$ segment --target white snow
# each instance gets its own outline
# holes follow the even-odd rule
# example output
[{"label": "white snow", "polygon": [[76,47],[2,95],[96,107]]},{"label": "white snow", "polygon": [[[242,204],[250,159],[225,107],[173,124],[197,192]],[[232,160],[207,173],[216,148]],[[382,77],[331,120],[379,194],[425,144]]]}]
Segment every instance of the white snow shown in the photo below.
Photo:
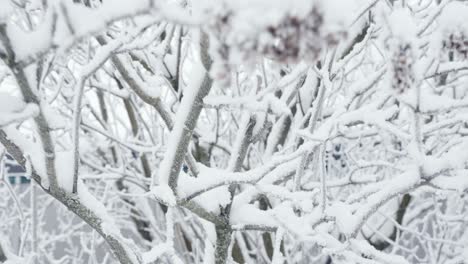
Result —
[{"label": "white snow", "polygon": [[14,112],[20,112],[26,107],[26,103],[20,98],[16,96],[13,96],[8,93],[2,92],[0,92],[0,113],[9,114],[7,113]]},{"label": "white snow", "polygon": [[78,179],[78,198],[81,203],[87,208],[93,212],[98,218],[102,220],[101,225],[102,230],[107,234],[112,235],[120,235],[120,231],[117,228],[114,218],[108,214],[107,210],[103,203],[98,200],[89,190],[88,188],[82,180]]},{"label": "white snow", "polygon": [[7,20],[11,14],[14,10],[12,5],[10,1],[1,1],[0,4],[0,23],[1,23]]},{"label": "white snow", "polygon": [[468,5],[462,2],[458,1],[450,1],[443,9],[438,19],[439,28],[444,32],[448,33],[451,31],[460,30],[461,32],[468,33],[468,26],[466,23],[466,16],[468,13]]},{"label": "white snow", "polygon": [[388,25],[390,29],[392,36],[397,38],[401,41],[409,43],[413,42],[416,36],[417,32],[417,27],[412,15],[408,9],[396,8],[390,15],[388,19]]},{"label": "white snow", "polygon": [[231,209],[231,214],[230,216],[231,224],[238,228],[241,228],[246,225],[251,225],[266,226],[275,227],[279,224],[274,219],[273,215],[267,211],[263,211],[250,204],[245,204],[238,207],[234,205]]},{"label": "white snow", "polygon": [[61,152],[56,152],[55,161],[55,167],[58,184],[59,186],[68,192],[71,193],[73,189],[73,167],[69,165],[74,163],[73,162],[73,155],[72,151],[65,151]]},{"label": "white snow", "polygon": [[[52,34],[53,12],[47,12],[44,16],[42,22],[35,28],[32,31],[28,32],[23,28],[14,22],[7,23],[7,33],[16,56],[15,57],[17,61],[22,60],[41,52],[45,52],[52,44]],[[35,45],[31,45],[32,42]]]},{"label": "white snow", "polygon": [[175,198],[174,194],[168,185],[159,185],[155,186],[152,186],[151,191],[151,192],[157,200],[163,201],[164,203],[169,205],[171,206],[175,206],[177,201],[176,200],[176,196]]},{"label": "white snow", "polygon": [[36,116],[39,112],[39,108],[37,105],[33,104],[28,104],[20,111],[13,111],[9,112],[5,111],[4,112],[0,111],[0,127],[8,125],[14,123],[23,121]]}]

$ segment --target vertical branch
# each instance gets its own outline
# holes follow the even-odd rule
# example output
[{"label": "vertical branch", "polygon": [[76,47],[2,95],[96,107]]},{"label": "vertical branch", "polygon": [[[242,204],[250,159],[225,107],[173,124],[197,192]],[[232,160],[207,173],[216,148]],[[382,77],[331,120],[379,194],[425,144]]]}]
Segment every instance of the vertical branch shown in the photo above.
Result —
[{"label": "vertical branch", "polygon": [[[34,91],[32,90],[38,87],[31,87],[25,72],[23,68],[15,62],[15,54],[10,41],[7,35],[5,24],[0,24],[0,42],[3,46],[6,52],[6,57],[4,60],[6,64],[10,69],[19,87],[25,102],[35,104],[41,107],[41,102]],[[55,169],[55,152],[53,142],[50,133],[50,128],[44,115],[41,110],[38,115],[34,119],[45,156],[46,171],[49,181],[50,189],[55,190],[58,186]]]},{"label": "vertical branch", "polygon": [[[312,113],[309,122],[308,127],[309,133],[313,133],[316,128],[317,124],[323,105],[325,97],[325,91],[326,87],[325,84],[326,82],[325,77],[322,77],[320,86],[319,87],[318,94],[313,106]],[[301,179],[303,176],[304,172],[311,155],[310,151],[306,151],[301,158],[301,159],[296,170],[294,181],[295,190],[300,190],[301,183]],[[313,153],[317,153],[319,150],[319,146],[316,146],[312,152]],[[323,166],[320,164],[319,162],[319,166]]]},{"label": "vertical branch", "polygon": [[327,199],[326,198],[326,171],[324,167],[325,165],[324,157],[325,155],[325,148],[324,144],[323,144],[318,147],[319,149],[319,154],[318,152],[319,158],[319,169],[321,185],[321,199],[322,197],[321,204],[321,209],[323,217],[325,215],[326,203]]},{"label": "vertical branch", "polygon": [[423,151],[422,146],[421,123],[420,112],[420,108],[421,92],[420,85],[416,84],[415,86],[416,92],[416,104],[413,110],[413,136],[416,146],[417,151],[419,152],[418,155],[422,155]]},{"label": "vertical branch", "polygon": [[[104,99],[104,95],[102,91],[101,90],[97,90],[97,96],[101,114],[103,120],[107,127],[109,123],[108,121],[109,115],[108,117],[108,112],[106,103]],[[117,155],[116,151],[115,146],[110,146],[112,157],[113,162],[116,163],[117,161]]]},{"label": "vertical branch", "polygon": [[225,264],[227,260],[228,256],[229,248],[230,243],[232,234],[232,229],[229,224],[230,223],[225,222],[224,223],[216,225],[215,224],[216,238],[215,259],[215,263],[218,264]]},{"label": "vertical branch", "polygon": [[160,183],[168,185],[177,196],[177,183],[180,171],[185,154],[187,152],[191,137],[196,125],[203,106],[203,99],[209,92],[212,86],[213,81],[208,72],[211,66],[211,59],[208,54],[208,36],[202,32],[200,43],[200,53],[202,65],[194,65],[194,75],[191,83],[186,87],[183,99],[178,111],[173,129],[171,133],[168,145],[171,149],[168,150],[160,166]]},{"label": "vertical branch", "polygon": [[231,172],[237,172],[241,169],[252,135],[253,131],[256,121],[254,117],[249,114],[245,114],[241,121],[242,126],[238,133],[236,137],[236,141],[228,163],[228,167],[227,170]]},{"label": "vertical branch", "polygon": [[79,168],[79,132],[81,120],[81,106],[84,88],[86,78],[80,78],[77,82],[75,95],[74,96],[74,101],[73,124],[72,128],[73,156],[73,182],[72,193],[77,193],[77,189]]},{"label": "vertical branch", "polygon": [[114,53],[118,48],[122,46],[122,41],[114,41],[105,46],[100,48],[96,53],[91,61],[82,68],[76,81],[75,90],[74,100],[73,125],[72,131],[73,151],[73,185],[72,192],[77,193],[79,166],[79,132],[81,121],[81,108],[85,84],[89,77],[97,71]]},{"label": "vertical branch", "polygon": [[0,262],[2,262],[2,263],[7,261],[8,260],[5,253],[4,252],[3,248],[2,247],[1,242],[0,245]]},{"label": "vertical branch", "polygon": [[304,174],[305,168],[306,167],[310,157],[310,152],[307,151],[302,155],[299,164],[298,162],[298,167],[297,167],[294,179],[294,190],[296,191],[300,191],[301,187],[301,180]]},{"label": "vertical branch", "polygon": [[[292,115],[282,115],[274,125],[268,137],[265,149],[264,159],[269,159],[277,149],[279,145],[283,145],[291,128],[293,117]],[[299,94],[299,91],[303,86],[306,82],[306,78],[312,78],[309,74],[305,74],[300,76],[298,81],[293,89],[288,93],[286,92],[281,95],[281,100],[285,102],[287,106],[290,105],[294,97]],[[291,110],[294,114],[295,111],[291,106]]]},{"label": "vertical branch", "polygon": [[32,244],[32,263],[34,264],[39,263],[38,260],[38,242],[37,231],[38,227],[37,216],[37,199],[35,181],[31,179],[30,192],[31,212]]},{"label": "vertical branch", "polygon": [[[231,156],[229,160],[227,170],[233,172],[240,171],[247,152],[247,150],[252,138],[253,129],[257,120],[249,113],[246,113],[242,118],[241,125],[241,129],[238,131]],[[238,185],[236,184],[228,185],[231,198],[230,204],[225,207],[222,213],[223,224],[215,225],[217,237],[215,249],[215,259],[217,264],[222,264],[226,262],[229,251],[229,246],[231,242],[232,230],[229,224],[229,216],[236,189]]]},{"label": "vertical branch", "polygon": [[170,249],[174,247],[174,228],[175,230],[174,221],[174,208],[172,207],[168,207],[166,214],[166,243]]},{"label": "vertical branch", "polygon": [[[136,138],[138,137],[139,129],[139,127],[135,112],[131,104],[130,103],[130,99],[123,99],[125,108],[127,112],[127,114],[129,118],[133,136]],[[151,175],[151,171],[148,160],[146,156],[147,155],[143,153],[140,158],[143,170],[143,173],[145,177],[149,178]]]},{"label": "vertical branch", "polygon": [[281,250],[281,246],[284,234],[284,229],[280,228],[279,228],[276,233],[275,240],[274,251],[273,255],[272,264],[279,264],[283,263],[284,259]]}]

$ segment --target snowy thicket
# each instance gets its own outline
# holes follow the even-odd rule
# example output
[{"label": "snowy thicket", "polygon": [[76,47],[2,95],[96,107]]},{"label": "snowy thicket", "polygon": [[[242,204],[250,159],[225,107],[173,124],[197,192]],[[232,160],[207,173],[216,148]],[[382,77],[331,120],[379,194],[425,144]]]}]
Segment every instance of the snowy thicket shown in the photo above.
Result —
[{"label": "snowy thicket", "polygon": [[[325,263],[465,263],[468,258],[468,201],[465,195],[468,189],[468,2],[453,0],[39,0],[0,0],[0,262],[15,263]],[[12,156],[33,182],[22,186],[9,183],[7,164]]]}]

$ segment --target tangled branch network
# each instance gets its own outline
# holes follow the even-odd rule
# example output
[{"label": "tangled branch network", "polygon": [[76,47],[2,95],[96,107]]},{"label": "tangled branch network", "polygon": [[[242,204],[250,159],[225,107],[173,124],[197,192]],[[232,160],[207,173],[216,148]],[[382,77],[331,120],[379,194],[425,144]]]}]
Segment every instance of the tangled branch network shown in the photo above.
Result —
[{"label": "tangled branch network", "polygon": [[468,259],[468,79],[468,1],[455,0],[35,0],[0,0],[0,263],[17,264],[61,263],[145,264],[162,263],[263,263],[267,264],[350,263],[467,263]]}]

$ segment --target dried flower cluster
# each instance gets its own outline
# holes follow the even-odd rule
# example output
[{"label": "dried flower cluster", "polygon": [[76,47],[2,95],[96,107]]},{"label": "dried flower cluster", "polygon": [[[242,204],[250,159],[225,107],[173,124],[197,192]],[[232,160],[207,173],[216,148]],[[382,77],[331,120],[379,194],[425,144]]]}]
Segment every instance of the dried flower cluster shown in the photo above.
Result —
[{"label": "dried flower cluster", "polygon": [[392,78],[391,87],[396,93],[401,94],[410,89],[414,82],[413,65],[414,64],[413,57],[413,53],[412,48],[410,44],[401,44],[397,46],[391,59],[392,71]]},{"label": "dried flower cluster", "polygon": [[452,60],[457,59],[467,59],[468,57],[468,39],[465,35],[464,33],[460,32],[458,33],[450,34],[447,39],[443,40],[442,46],[444,51],[447,51],[449,55],[449,59]]},{"label": "dried flower cluster", "polygon": [[[296,63],[301,60],[310,61],[315,61],[323,50],[332,48],[338,44],[339,40],[343,39],[348,35],[344,28],[339,30],[333,31],[325,30],[325,14],[318,5],[314,5],[306,15],[288,14],[283,17],[279,22],[259,28],[257,34],[247,34],[243,36],[237,35],[235,29],[233,32],[232,27],[237,21],[233,12],[228,12],[217,17],[211,28],[218,43],[217,47],[214,52],[224,63],[222,72],[226,72],[230,69],[229,65],[237,65],[241,63],[255,63],[258,58],[264,57],[280,63]],[[225,76],[223,73],[219,74],[216,76]]]}]

